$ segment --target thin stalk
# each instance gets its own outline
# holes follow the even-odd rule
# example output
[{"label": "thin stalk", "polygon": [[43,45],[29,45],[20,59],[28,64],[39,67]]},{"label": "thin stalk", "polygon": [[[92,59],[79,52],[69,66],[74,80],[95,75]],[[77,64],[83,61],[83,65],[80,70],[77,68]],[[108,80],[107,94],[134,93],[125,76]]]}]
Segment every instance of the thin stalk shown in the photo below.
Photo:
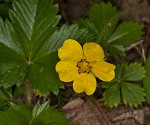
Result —
[{"label": "thin stalk", "polygon": [[25,89],[25,93],[24,94],[26,99],[25,102],[27,106],[31,108],[32,106],[32,96],[33,94],[32,87],[31,83],[27,80],[26,79],[24,83]]},{"label": "thin stalk", "polygon": [[95,101],[97,100],[94,100],[91,96],[87,96],[86,94],[87,99],[92,103],[97,110],[98,110],[99,118],[101,121],[103,125],[112,125],[108,119],[103,109],[100,104]]}]

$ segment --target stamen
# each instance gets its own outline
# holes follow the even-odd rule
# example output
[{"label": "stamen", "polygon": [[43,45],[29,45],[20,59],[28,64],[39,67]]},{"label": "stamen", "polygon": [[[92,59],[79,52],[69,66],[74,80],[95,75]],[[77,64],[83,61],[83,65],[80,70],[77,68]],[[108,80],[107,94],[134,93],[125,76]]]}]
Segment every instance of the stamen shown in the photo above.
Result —
[{"label": "stamen", "polygon": [[91,71],[92,66],[91,66],[90,62],[89,62],[85,59],[80,59],[82,60],[78,61],[76,67],[78,67],[78,73],[80,74],[81,73],[85,73],[89,74]]}]

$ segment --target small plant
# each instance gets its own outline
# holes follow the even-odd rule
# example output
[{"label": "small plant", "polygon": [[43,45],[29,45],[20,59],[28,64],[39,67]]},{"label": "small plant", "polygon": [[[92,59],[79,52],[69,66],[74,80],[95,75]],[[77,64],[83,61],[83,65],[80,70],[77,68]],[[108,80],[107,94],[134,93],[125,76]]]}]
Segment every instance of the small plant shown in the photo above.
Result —
[{"label": "small plant", "polygon": [[[86,19],[81,19],[72,24],[68,25],[64,24],[58,27],[59,22],[61,17],[58,14],[58,6],[53,4],[53,0],[13,0],[12,8],[9,12],[10,19],[4,20],[0,18],[0,93],[0,125],[47,125],[64,125],[68,123],[63,113],[57,112],[56,107],[50,106],[48,101],[42,104],[38,103],[34,105],[32,102],[32,97],[34,92],[46,95],[53,93],[58,97],[59,89],[64,88],[63,82],[73,82],[73,88],[76,93],[80,93],[84,92],[88,95],[92,95],[95,91],[98,83],[100,83],[105,90],[103,94],[103,98],[105,105],[111,108],[116,107],[120,104],[121,100],[125,105],[132,107],[137,107],[145,101],[150,102],[149,69],[150,58],[149,57],[146,63],[146,69],[140,62],[126,63],[114,62],[108,63],[107,54],[108,54],[115,59],[126,56],[125,51],[126,46],[137,42],[141,37],[143,33],[142,30],[143,26],[133,21],[127,22],[121,22],[119,19],[121,13],[109,3],[105,3],[95,4],[92,6]],[[21,95],[22,93],[25,97],[25,101],[14,102],[14,95]],[[12,92],[11,86],[18,88]],[[98,82],[96,78],[98,78],[103,81]]]}]

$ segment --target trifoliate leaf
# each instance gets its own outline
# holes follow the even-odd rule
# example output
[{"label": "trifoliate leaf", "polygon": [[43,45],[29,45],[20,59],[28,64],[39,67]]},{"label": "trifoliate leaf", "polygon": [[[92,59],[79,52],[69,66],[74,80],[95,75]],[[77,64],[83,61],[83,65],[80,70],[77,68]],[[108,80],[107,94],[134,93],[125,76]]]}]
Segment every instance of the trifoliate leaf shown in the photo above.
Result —
[{"label": "trifoliate leaf", "polygon": [[116,107],[117,107],[120,102],[120,84],[119,83],[115,83],[113,84],[107,89],[106,90],[103,95],[103,99],[106,101],[104,102],[105,104],[106,105],[111,108]]},{"label": "trifoliate leaf", "polygon": [[58,30],[57,25],[61,17],[57,15],[58,11],[58,6],[54,5],[52,0],[43,0],[45,1],[37,0],[13,0],[13,7],[9,14],[11,22],[7,20],[4,22],[1,18],[0,21],[0,67],[1,71],[0,76],[0,81],[1,85],[9,87],[14,84],[18,84],[23,83],[24,80],[27,79],[30,81],[33,86],[41,91],[46,92],[52,91],[52,92],[57,94],[59,89],[63,87],[63,85],[58,78],[58,74],[55,71],[55,66],[58,59],[55,54],[59,48],[63,43],[65,39],[72,38],[78,40],[82,43],[86,42],[90,38],[86,29],[81,29],[76,25],[69,26],[65,25]]},{"label": "trifoliate leaf", "polygon": [[116,29],[110,38],[109,37],[108,43],[115,45],[123,45],[123,46],[135,43],[137,41],[140,39],[142,34],[143,34],[142,29],[143,27],[139,24],[135,22],[124,22],[120,24]]},{"label": "trifoliate leaf", "polygon": [[129,106],[133,107],[137,107],[142,104],[141,103],[145,101],[144,96],[145,98],[145,93],[144,88],[143,88],[139,86],[134,84],[135,83],[129,83],[132,81],[137,81],[142,80],[145,75],[145,72],[144,67],[141,66],[141,63],[133,63],[128,65],[126,64],[118,65],[120,64],[118,64],[115,70],[115,79],[112,81],[108,83],[103,82],[103,88],[107,88],[106,89],[103,96],[104,96],[104,100],[106,105],[111,108],[114,107],[116,107],[120,102],[121,94],[123,100],[126,105],[129,104]]},{"label": "trifoliate leaf", "polygon": [[37,103],[32,111],[23,104],[15,105],[15,104],[11,106],[11,108],[5,111],[0,111],[0,125],[32,125],[67,125],[67,121],[63,114],[58,112],[53,108],[55,107],[49,107],[49,103],[47,102],[45,102],[45,103],[41,105],[38,103]]},{"label": "trifoliate leaf", "polygon": [[145,66],[146,70],[146,77],[144,78],[143,85],[146,92],[146,98],[149,104],[150,102],[150,56],[149,56],[146,63],[146,68]]},{"label": "trifoliate leaf", "polygon": [[121,84],[121,90],[123,101],[125,104],[130,106],[131,107],[135,106],[133,107],[138,107],[138,105],[141,105],[143,101],[144,103],[145,99],[144,97],[145,97],[144,89],[137,85],[132,84],[128,82],[124,82],[122,83]]}]

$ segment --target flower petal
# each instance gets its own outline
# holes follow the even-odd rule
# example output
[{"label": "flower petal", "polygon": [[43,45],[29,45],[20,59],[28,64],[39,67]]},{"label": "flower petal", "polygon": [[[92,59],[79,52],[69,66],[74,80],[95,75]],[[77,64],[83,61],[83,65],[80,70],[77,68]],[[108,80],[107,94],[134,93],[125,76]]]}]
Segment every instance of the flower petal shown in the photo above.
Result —
[{"label": "flower petal", "polygon": [[81,74],[74,80],[73,84],[73,88],[76,93],[80,93],[85,92],[87,95],[91,95],[95,92],[96,88],[96,81],[95,77],[91,74],[81,73],[83,74]]},{"label": "flower petal", "polygon": [[99,44],[92,42],[88,43],[85,43],[83,47],[84,54],[87,60],[92,61],[101,61],[104,57],[104,52],[102,48]]},{"label": "flower petal", "polygon": [[76,63],[75,62],[63,61],[59,61],[56,65],[56,72],[58,72],[60,80],[64,82],[70,82],[74,80],[76,76],[77,74],[78,76],[78,68],[76,67]]},{"label": "flower petal", "polygon": [[66,40],[65,40],[62,47],[58,50],[58,54],[59,58],[63,61],[65,60],[66,61],[75,61],[75,62],[79,61],[82,57],[83,53],[81,45],[76,41],[72,39],[68,39]]},{"label": "flower petal", "polygon": [[115,75],[114,69],[116,68],[115,65],[108,63],[104,61],[98,61],[100,62],[96,62],[92,67],[92,71],[97,77],[103,81],[112,81],[110,80],[114,79]]}]

